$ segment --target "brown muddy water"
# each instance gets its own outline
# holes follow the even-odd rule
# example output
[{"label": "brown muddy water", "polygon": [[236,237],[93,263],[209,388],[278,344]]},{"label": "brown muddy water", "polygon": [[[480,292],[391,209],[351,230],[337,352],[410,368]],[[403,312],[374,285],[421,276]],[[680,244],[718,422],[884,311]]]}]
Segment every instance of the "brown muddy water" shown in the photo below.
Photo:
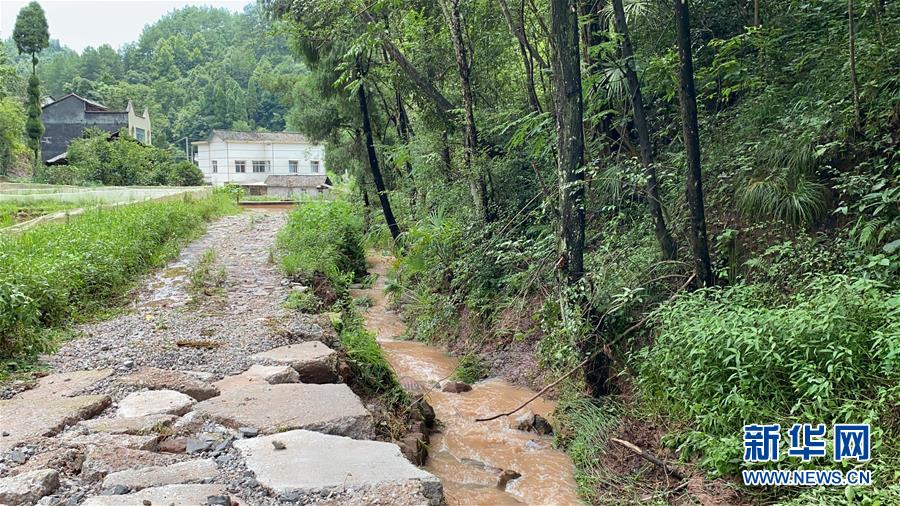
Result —
[{"label": "brown muddy water", "polygon": [[[474,383],[472,391],[459,394],[442,392],[439,388],[431,389],[425,397],[435,410],[441,430],[432,436],[426,469],[441,478],[449,505],[504,505],[509,504],[562,505],[579,504],[571,461],[566,454],[553,448],[552,437],[512,429],[515,417],[528,410],[549,418],[555,406],[550,400],[538,399],[518,414],[487,422],[475,422],[476,418],[489,416],[516,408],[535,394],[530,390],[496,378]],[[372,272],[379,277],[370,289],[354,290],[354,295],[368,295],[374,303],[365,314],[366,327],[376,334],[389,362],[404,385],[415,384],[428,388],[449,377],[456,367],[456,359],[437,347],[422,343],[395,339],[407,331],[398,313],[389,309],[384,293],[385,277],[390,259],[379,255],[369,257]],[[504,489],[498,488],[498,476],[505,470],[517,471],[522,476],[509,482]]]}]

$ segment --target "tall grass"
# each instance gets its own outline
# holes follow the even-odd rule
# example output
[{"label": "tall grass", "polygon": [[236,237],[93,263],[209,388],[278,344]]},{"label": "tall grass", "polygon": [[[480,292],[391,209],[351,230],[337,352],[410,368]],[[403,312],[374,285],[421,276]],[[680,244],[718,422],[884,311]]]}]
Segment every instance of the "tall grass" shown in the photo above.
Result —
[{"label": "tall grass", "polygon": [[108,304],[140,275],[161,264],[175,254],[183,241],[195,236],[203,230],[205,221],[237,209],[226,198],[216,196],[209,199],[142,203],[109,210],[99,209],[89,211],[64,223],[43,225],[19,235],[0,235],[0,359],[45,352],[51,343],[42,337],[41,328],[63,325],[79,315],[92,312]]}]

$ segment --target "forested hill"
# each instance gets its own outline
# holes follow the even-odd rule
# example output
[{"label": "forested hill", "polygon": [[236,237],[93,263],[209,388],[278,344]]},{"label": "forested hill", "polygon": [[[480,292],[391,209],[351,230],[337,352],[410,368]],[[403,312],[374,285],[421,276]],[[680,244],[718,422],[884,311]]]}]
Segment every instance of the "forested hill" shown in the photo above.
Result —
[{"label": "forested hill", "polygon": [[[211,128],[264,129],[278,131],[285,129],[293,83],[304,67],[295,61],[282,36],[274,35],[261,12],[252,3],[240,14],[207,7],[186,7],[173,11],[135,35],[135,41],[117,50],[106,44],[96,48],[88,47],[80,54],[53,41],[48,49],[42,52],[38,73],[44,93],[56,97],[72,92],[116,108],[123,107],[130,98],[138,110],[149,107],[154,128],[154,145],[175,144],[185,136],[195,139],[205,136]],[[3,46],[10,60],[16,62],[19,75],[26,76],[30,71],[30,55],[16,55],[15,45],[8,40]]]}]

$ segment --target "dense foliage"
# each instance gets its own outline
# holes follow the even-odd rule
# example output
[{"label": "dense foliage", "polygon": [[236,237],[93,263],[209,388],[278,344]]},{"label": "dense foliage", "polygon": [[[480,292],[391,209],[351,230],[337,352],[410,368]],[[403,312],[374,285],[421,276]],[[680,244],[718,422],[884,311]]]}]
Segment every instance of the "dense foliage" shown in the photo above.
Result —
[{"label": "dense foliage", "polygon": [[109,209],[90,210],[63,223],[42,225],[18,235],[0,235],[0,358],[8,358],[48,351],[53,344],[41,329],[65,324],[76,316],[89,314],[107,304],[125,289],[140,275],[168,260],[181,243],[202,231],[205,222],[233,210],[234,206],[229,199],[217,196],[208,199],[143,203]]},{"label": "dense foliage", "polygon": [[203,184],[203,173],[192,163],[186,160],[176,161],[170,151],[152,146],[145,145],[131,138],[123,131],[118,138],[110,140],[107,133],[96,131],[82,139],[74,140],[68,146],[68,165],[40,167],[34,177],[36,181],[53,184],[66,184],[71,185],[94,184],[122,186],[138,185],[143,186],[167,185],[172,186],[198,186]]}]

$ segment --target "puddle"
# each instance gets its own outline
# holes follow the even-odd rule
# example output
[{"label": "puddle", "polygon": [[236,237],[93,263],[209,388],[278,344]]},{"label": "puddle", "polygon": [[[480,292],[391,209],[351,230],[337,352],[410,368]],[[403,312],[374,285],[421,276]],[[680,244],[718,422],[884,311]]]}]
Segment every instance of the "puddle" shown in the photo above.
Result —
[{"label": "puddle", "polygon": [[[448,505],[494,505],[517,504],[554,505],[580,504],[571,461],[566,454],[552,447],[552,437],[516,430],[510,426],[518,414],[487,422],[474,422],[476,418],[489,416],[513,409],[532,397],[535,392],[499,379],[491,379],[475,383],[471,392],[456,394],[433,390],[426,395],[442,425],[441,433],[432,434],[429,457],[425,469],[442,479]],[[390,363],[404,385],[419,384],[425,389],[451,375],[456,366],[456,359],[436,347],[422,343],[392,339],[403,334],[406,328],[397,313],[387,310],[387,302],[383,292],[387,261],[381,257],[372,257],[372,271],[380,276],[372,288],[354,291],[354,295],[368,295],[374,303],[364,316],[367,328],[376,333]],[[551,401],[537,399],[524,409],[548,417],[556,405]],[[497,487],[500,476],[505,469],[520,473],[521,477],[509,481],[503,490]]]}]

